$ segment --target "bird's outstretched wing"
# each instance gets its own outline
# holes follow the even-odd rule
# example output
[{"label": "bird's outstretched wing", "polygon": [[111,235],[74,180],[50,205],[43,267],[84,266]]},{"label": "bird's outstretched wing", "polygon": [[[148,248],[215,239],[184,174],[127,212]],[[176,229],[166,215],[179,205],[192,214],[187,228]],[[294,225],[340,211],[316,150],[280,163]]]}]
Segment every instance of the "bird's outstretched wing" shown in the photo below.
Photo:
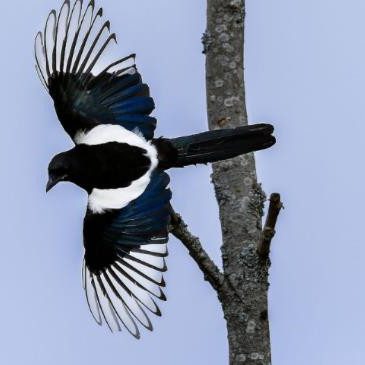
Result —
[{"label": "bird's outstretched wing", "polygon": [[90,211],[87,212],[84,223],[84,235],[85,255],[83,267],[83,282],[89,307],[94,318],[100,325],[104,320],[112,331],[119,331],[124,327],[136,338],[141,337],[137,323],[152,331],[152,325],[147,312],[160,316],[161,312],[154,299],[167,300],[161,289],[165,284],[162,273],[167,270],[164,258],[167,256],[168,227],[170,216],[170,204],[171,192],[167,187],[169,183],[169,176],[164,172],[157,170],[151,175],[151,181],[142,195],[121,210],[105,212],[101,214],[94,214]]},{"label": "bird's outstretched wing", "polygon": [[148,140],[153,138],[156,121],[150,114],[154,108],[154,103],[149,94],[149,87],[143,83],[134,63],[136,55],[131,55],[111,63],[106,59],[105,52],[108,47],[117,40],[114,33],[110,34],[110,22],[103,20],[103,9],[96,10],[94,0],[84,5],[82,0],[76,0],[72,6],[69,0],[65,0],[59,12],[52,10],[47,19],[44,31],[37,34],[35,41],[35,47],[36,69],[41,81],[53,99],[58,117],[64,128],[74,141],[78,131],[88,130],[99,124],[118,124],[129,130],[139,132]]}]

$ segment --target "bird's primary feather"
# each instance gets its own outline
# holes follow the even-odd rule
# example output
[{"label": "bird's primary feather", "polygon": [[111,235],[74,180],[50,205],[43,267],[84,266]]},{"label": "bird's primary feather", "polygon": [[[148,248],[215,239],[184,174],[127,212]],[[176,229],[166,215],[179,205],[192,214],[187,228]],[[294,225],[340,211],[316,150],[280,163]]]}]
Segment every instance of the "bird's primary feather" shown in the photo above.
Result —
[{"label": "bird's primary feather", "polygon": [[170,216],[170,204],[171,192],[167,187],[169,183],[168,175],[162,171],[157,169],[152,175],[150,183],[142,195],[122,209],[109,211],[103,214],[98,214],[88,210],[84,222],[84,234],[85,256],[83,271],[84,286],[91,313],[99,324],[104,320],[112,331],[117,331],[124,327],[133,335],[138,338],[140,335],[137,323],[152,331],[152,325],[146,313],[148,311],[156,315],[162,315],[154,299],[167,300],[161,289],[165,284],[162,274],[166,269],[164,258],[167,254],[168,227]]},{"label": "bird's primary feather", "polygon": [[54,9],[50,12],[43,32],[38,33],[35,40],[35,48],[36,68],[41,81],[53,99],[58,118],[66,131],[74,141],[77,132],[91,129],[99,124],[118,124],[131,131],[139,131],[147,140],[152,139],[156,125],[156,120],[150,114],[154,108],[154,103],[149,93],[149,87],[143,83],[141,77],[135,65],[135,55],[133,54],[108,64],[104,52],[116,39],[116,35],[110,32],[110,22],[103,20],[103,9],[96,10],[93,0],[84,5],[82,0],[76,0],[72,6],[70,0],[65,0],[58,14]]}]

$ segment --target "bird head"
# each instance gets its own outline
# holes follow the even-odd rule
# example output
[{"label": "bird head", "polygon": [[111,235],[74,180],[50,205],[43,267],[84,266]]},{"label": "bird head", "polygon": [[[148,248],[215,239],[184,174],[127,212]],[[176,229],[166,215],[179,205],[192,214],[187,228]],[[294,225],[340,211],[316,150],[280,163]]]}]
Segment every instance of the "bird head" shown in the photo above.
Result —
[{"label": "bird head", "polygon": [[52,188],[60,182],[71,182],[75,184],[90,193],[92,189],[95,178],[93,174],[93,170],[92,159],[90,159],[87,145],[79,145],[68,151],[56,155],[51,161],[48,168],[48,172],[49,178],[46,189],[46,192],[50,191]]},{"label": "bird head", "polygon": [[63,152],[55,156],[51,161],[48,168],[48,177],[49,177],[46,188],[46,192],[50,191],[54,186],[63,181],[72,181],[72,164],[67,152]]}]

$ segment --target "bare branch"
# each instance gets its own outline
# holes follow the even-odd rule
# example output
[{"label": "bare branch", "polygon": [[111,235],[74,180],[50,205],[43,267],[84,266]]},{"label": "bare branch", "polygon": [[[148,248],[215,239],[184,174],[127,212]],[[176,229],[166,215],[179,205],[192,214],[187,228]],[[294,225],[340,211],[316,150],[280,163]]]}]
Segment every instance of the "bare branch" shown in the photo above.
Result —
[{"label": "bare branch", "polygon": [[280,211],[283,207],[283,203],[282,203],[280,198],[280,194],[276,193],[272,193],[270,199],[270,203],[268,212],[264,228],[262,232],[260,241],[257,249],[258,253],[261,257],[266,258],[269,256],[271,243],[272,240],[275,235],[275,228],[278,217]]},{"label": "bare branch", "polygon": [[216,265],[203,248],[199,239],[199,238],[191,234],[188,229],[186,224],[183,220],[181,216],[172,210],[171,215],[170,233],[172,233],[175,237],[181,241],[188,250],[190,255],[198,265],[204,275],[205,279],[211,284],[214,289],[218,291],[224,280],[224,276]]}]

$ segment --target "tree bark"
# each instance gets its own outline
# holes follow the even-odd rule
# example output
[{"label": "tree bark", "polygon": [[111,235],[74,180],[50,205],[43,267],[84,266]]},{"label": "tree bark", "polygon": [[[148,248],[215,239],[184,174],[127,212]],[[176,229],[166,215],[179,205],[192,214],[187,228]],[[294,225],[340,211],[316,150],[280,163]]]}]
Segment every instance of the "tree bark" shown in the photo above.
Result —
[{"label": "tree bark", "polygon": [[[271,202],[264,230],[262,232],[262,218],[266,196],[257,180],[254,154],[247,154],[228,160],[214,163],[212,178],[219,207],[223,242],[222,246],[223,272],[214,263],[204,249],[199,239],[190,233],[183,219],[172,210],[170,232],[181,240],[203,273],[205,278],[216,291],[221,304],[227,324],[229,348],[229,365],[271,365],[271,357],[267,295],[268,289],[268,273],[270,264],[269,253],[278,215],[282,207],[279,194],[275,193],[271,196]],[[207,29],[202,39],[206,56],[206,85],[209,128],[213,130],[221,128],[232,128],[248,125],[245,98],[244,75],[244,34],[245,0],[208,0]]]},{"label": "tree bark", "polygon": [[[233,159],[213,164],[212,178],[219,207],[223,241],[222,252],[224,275],[228,283],[222,286],[219,295],[227,323],[230,358],[230,364],[263,364],[267,365],[271,363],[267,300],[269,260],[261,259],[257,253],[257,248],[261,237],[263,208],[265,195],[257,181],[254,154],[247,154]],[[207,17],[207,29],[205,37],[207,101],[209,128],[213,130],[219,128],[232,128],[248,124],[245,98],[244,75],[244,30],[245,4],[244,0],[208,0]]]}]

